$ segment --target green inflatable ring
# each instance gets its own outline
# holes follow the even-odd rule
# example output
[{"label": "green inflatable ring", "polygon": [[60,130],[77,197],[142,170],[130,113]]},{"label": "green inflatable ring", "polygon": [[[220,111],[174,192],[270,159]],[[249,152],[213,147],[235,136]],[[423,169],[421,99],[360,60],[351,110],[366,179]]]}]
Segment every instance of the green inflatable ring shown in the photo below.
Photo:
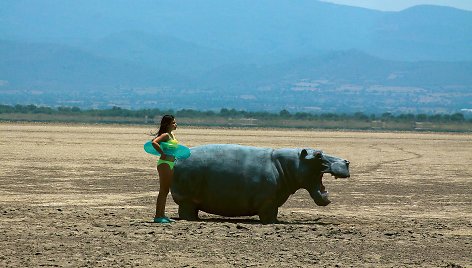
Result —
[{"label": "green inflatable ring", "polygon": [[[166,142],[160,142],[159,144],[161,148],[164,152],[165,154],[174,156],[177,159],[186,159],[186,158],[190,157],[191,153],[189,148],[185,146],[179,144],[175,144]],[[145,152],[146,152],[153,155],[160,156],[160,154],[152,145],[152,141],[149,141],[144,144],[144,148]]]}]

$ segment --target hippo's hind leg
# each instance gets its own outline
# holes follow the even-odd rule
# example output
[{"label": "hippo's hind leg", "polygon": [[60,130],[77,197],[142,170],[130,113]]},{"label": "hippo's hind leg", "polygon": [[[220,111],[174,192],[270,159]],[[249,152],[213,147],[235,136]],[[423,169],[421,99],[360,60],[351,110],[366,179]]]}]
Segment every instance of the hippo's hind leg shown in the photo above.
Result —
[{"label": "hippo's hind leg", "polygon": [[258,215],[262,224],[267,224],[276,223],[278,222],[277,217],[278,211],[278,207],[276,206],[268,206],[263,208],[259,211]]},{"label": "hippo's hind leg", "polygon": [[194,221],[198,220],[198,209],[194,203],[186,202],[181,202],[179,205],[178,211],[179,215],[179,218],[183,220]]}]

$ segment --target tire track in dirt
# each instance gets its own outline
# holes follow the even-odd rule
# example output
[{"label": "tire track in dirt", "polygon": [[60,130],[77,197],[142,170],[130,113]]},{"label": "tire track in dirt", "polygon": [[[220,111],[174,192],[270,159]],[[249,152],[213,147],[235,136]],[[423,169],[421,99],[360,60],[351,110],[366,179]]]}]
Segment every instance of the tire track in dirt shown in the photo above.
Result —
[{"label": "tire track in dirt", "polygon": [[[393,164],[422,158],[424,155],[411,151],[405,149],[399,146],[392,146],[390,147],[401,152],[402,153],[404,153],[412,155],[412,156],[404,158],[392,160],[389,160],[381,161],[365,168],[365,170],[360,170],[359,173],[370,173],[381,168],[383,166],[389,164]],[[382,150],[379,145],[375,144],[373,144],[368,147],[380,153],[382,152]],[[385,149],[386,145],[380,145]]]}]

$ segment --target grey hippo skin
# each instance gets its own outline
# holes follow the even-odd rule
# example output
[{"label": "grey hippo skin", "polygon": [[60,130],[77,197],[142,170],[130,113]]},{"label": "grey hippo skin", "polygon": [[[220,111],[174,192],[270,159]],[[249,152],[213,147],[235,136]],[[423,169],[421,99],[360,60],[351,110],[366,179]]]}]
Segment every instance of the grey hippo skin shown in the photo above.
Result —
[{"label": "grey hippo skin", "polygon": [[212,144],[191,148],[191,158],[177,161],[171,191],[174,200],[179,206],[179,218],[186,220],[198,220],[198,210],[227,217],[258,215],[263,224],[277,222],[278,207],[282,206],[291,194],[302,188],[307,189],[315,203],[320,206],[325,206],[329,204],[328,196],[322,181],[323,173],[329,173],[338,178],[346,178],[350,176],[349,169],[349,161],[324,154],[320,151],[309,149],[278,149],[262,148],[228,144]]}]

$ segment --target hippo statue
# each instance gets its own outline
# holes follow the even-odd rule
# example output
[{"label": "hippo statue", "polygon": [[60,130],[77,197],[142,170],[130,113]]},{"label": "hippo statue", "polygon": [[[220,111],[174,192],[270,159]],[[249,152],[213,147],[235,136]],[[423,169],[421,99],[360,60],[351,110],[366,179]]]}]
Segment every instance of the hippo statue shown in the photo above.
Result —
[{"label": "hippo statue", "polygon": [[179,206],[178,212],[181,219],[188,220],[198,220],[198,210],[227,217],[258,215],[263,224],[277,222],[278,207],[282,206],[291,194],[302,188],[307,189],[315,203],[320,206],[325,206],[330,203],[327,192],[322,182],[323,173],[329,173],[338,178],[346,178],[350,177],[349,168],[349,161],[335,157],[327,155],[320,151],[311,149],[274,149],[228,144],[211,144],[191,148],[191,158],[177,160],[171,190],[173,199]]}]

